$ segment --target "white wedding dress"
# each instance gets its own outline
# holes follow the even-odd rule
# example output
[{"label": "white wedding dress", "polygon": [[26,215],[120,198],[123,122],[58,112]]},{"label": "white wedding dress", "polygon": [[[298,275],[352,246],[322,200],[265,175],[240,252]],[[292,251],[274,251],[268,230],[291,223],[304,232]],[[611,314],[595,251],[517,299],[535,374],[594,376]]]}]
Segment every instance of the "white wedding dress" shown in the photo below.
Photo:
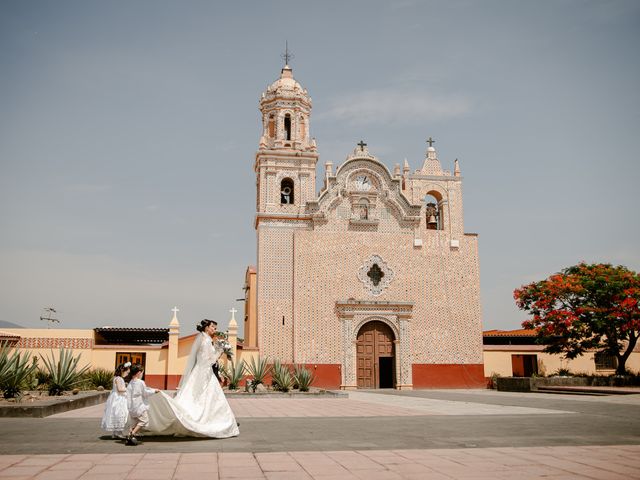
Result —
[{"label": "white wedding dress", "polygon": [[237,422],[219,383],[212,370],[212,366],[223,352],[221,347],[213,344],[211,338],[203,332],[196,336],[184,374],[180,383],[177,395],[173,398],[163,392],[149,397],[149,424],[145,430],[157,435],[165,435],[226,438],[240,435]]}]

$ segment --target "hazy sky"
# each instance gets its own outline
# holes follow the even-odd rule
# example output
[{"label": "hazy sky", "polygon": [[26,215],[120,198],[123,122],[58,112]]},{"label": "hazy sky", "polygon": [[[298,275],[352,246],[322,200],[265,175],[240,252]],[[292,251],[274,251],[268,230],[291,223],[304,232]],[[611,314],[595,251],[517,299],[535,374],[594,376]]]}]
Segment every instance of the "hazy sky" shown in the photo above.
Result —
[{"label": "hazy sky", "polygon": [[175,304],[185,333],[202,317],[216,318],[225,329],[231,306],[240,309],[245,266],[255,262],[255,178],[252,167],[261,132],[258,102],[262,90],[279,76],[285,39],[296,56],[291,63],[296,79],[308,90],[314,102],[310,126],[320,154],[319,171],[326,160],[340,164],[361,138],[389,168],[407,158],[413,170],[421,166],[428,136],[432,136],[445,170],[459,157],[464,183],[465,231],[478,233],[484,328],[517,329],[524,316],[513,304],[512,289],[578,262],[609,262],[640,270],[640,237],[638,140],[640,136],[640,1],[315,1],[311,2],[113,1],[2,1],[0,6],[0,319],[35,328],[44,306],[55,306],[64,327],[129,326],[166,327]]}]

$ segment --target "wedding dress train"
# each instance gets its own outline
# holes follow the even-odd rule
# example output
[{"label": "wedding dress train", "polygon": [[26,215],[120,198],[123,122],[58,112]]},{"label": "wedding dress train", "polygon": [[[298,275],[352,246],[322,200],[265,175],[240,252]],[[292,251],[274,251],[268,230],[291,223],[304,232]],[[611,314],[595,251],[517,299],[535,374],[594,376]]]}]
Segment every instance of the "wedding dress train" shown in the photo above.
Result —
[{"label": "wedding dress train", "polygon": [[163,392],[149,397],[149,425],[144,429],[156,435],[194,436],[199,437],[225,438],[237,436],[239,432],[237,422],[218,381],[212,372],[212,366],[222,354],[222,347],[213,344],[210,337],[204,333],[200,333],[196,337],[177,395],[173,398]]}]

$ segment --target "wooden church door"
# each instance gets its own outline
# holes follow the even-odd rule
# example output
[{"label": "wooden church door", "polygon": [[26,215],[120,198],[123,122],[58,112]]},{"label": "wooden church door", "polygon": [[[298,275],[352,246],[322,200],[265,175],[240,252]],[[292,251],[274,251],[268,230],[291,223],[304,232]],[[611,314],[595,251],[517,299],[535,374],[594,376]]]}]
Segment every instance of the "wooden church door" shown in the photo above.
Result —
[{"label": "wooden church door", "polygon": [[373,321],[365,324],[360,330],[357,337],[357,380],[358,388],[391,388],[395,385],[394,376],[394,336],[390,327],[379,321]]}]

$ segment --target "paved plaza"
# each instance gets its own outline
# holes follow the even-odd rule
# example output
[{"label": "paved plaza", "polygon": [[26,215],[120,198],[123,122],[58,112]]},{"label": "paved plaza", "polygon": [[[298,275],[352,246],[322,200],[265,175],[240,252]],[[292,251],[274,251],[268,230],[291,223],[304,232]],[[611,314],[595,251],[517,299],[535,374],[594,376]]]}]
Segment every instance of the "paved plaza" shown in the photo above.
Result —
[{"label": "paved plaza", "polygon": [[230,397],[230,403],[241,424],[239,437],[226,440],[160,437],[146,437],[140,446],[129,447],[104,435],[98,428],[103,405],[71,411],[45,418],[0,418],[0,479],[192,479],[199,474],[202,479],[368,479],[566,479],[570,478],[611,479],[640,478],[640,395],[596,396],[499,392],[487,390],[418,390],[406,392],[386,391],[350,391],[349,397],[267,398]]}]

